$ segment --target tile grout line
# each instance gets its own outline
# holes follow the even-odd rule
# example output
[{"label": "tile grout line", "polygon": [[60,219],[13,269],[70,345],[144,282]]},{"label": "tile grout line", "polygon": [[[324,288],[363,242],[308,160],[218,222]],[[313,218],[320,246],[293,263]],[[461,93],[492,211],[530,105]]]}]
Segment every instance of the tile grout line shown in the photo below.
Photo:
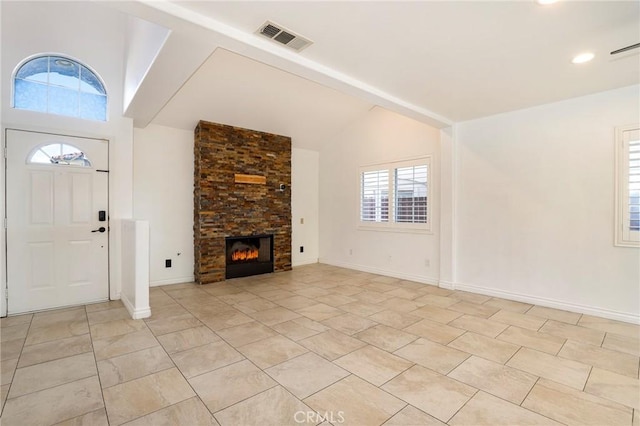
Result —
[{"label": "tile grout line", "polygon": [[467,405],[481,390],[474,387],[475,391],[462,406],[461,406],[443,423],[449,424],[449,420],[450,421]]},{"label": "tile grout line", "polygon": [[[44,363],[81,355],[87,354],[91,352],[94,355],[93,358],[95,369],[95,375],[92,375],[80,378],[67,382],[57,384],[20,395],[10,399],[15,399],[35,394],[36,393],[52,389],[79,381],[91,378],[95,376],[98,380],[100,380],[94,353],[93,349],[93,345],[90,334],[86,332],[90,337],[92,349],[89,351],[65,357],[55,359],[34,364],[22,368],[27,368],[33,366],[44,364]],[[80,417],[94,411],[97,411],[98,409],[89,411],[82,414],[61,420],[61,421],[65,421]],[[101,386],[100,386],[102,402],[102,407],[106,413],[106,408],[104,404],[104,399]],[[87,327],[88,325],[88,319],[86,315],[86,309],[84,305],[82,306],[85,316],[85,321],[87,321]],[[31,323],[35,317],[36,314],[33,314],[32,318],[30,323],[29,330],[31,329]],[[41,342],[46,343],[53,342],[57,340],[64,340],[65,338],[61,339],[56,339],[51,341]],[[25,338],[25,342],[28,335],[28,332]],[[7,394],[7,396],[7,402],[9,399]],[[77,337],[76,335],[71,337]],[[76,309],[79,311],[81,309]],[[22,351],[20,356],[22,356]],[[17,372],[17,367],[15,371]]]},{"label": "tile grout line", "polygon": [[[102,408],[105,412],[105,416],[107,419],[108,424],[112,424],[109,419],[109,414],[107,410],[105,397],[104,396],[104,390],[102,386],[102,380],[100,376],[100,372],[98,368],[98,362],[96,357],[94,344],[94,340],[93,336],[91,332],[91,328],[88,323],[88,314],[87,317],[87,323],[89,330],[89,335],[91,347],[91,351],[93,356],[96,373],[98,381],[98,385],[100,389],[100,395],[102,399]],[[85,314],[87,314],[86,309],[85,305]]]},{"label": "tile grout line", "polygon": [[[539,416],[544,417],[551,420],[551,421],[556,422],[562,424],[566,424],[558,420],[554,419],[544,414],[530,409],[521,405],[526,400],[526,396],[525,398],[522,402],[522,403],[518,405],[506,400],[503,398],[494,395],[495,397],[500,399],[504,401],[515,405],[529,412]],[[539,376],[538,379],[527,395],[528,398],[528,396],[537,383],[537,382],[540,378]]]},{"label": "tile grout line", "polygon": [[14,381],[15,375],[18,369],[18,365],[19,365],[22,354],[26,345],[26,343],[33,321],[35,314],[31,314],[31,317],[28,323],[27,331],[24,338],[18,357],[16,360],[16,366],[11,376],[11,380],[8,384],[7,393],[5,398],[2,402],[2,406],[0,408],[0,414],[4,414],[4,409],[6,405],[10,398],[9,397]]},{"label": "tile grout line", "polygon": [[[237,351],[236,347],[232,345],[225,339],[220,336],[216,331],[212,329],[206,324],[204,324],[200,318],[194,315],[188,307],[184,305],[182,305],[181,300],[187,298],[176,298],[165,293],[168,296],[178,305],[182,307],[184,310],[197,319],[199,325],[179,330],[172,331],[168,333],[164,333],[161,335],[157,336],[150,330],[149,326],[145,323],[146,328],[153,336],[157,344],[161,347],[164,352],[171,360],[173,365],[180,373],[183,379],[187,381],[197,397],[200,402],[204,404],[204,403],[198,394],[191,386],[189,379],[186,378],[182,372],[177,366],[162,344],[159,342],[158,337],[168,334],[172,333],[176,333],[180,331],[202,326],[208,329],[216,336],[235,350]],[[357,348],[347,353],[342,355],[334,360],[328,360],[308,348],[304,348],[308,350],[304,353],[296,356],[264,369],[256,366],[250,359],[245,358],[243,354],[244,359],[240,361],[237,361],[229,365],[231,365],[242,362],[245,360],[247,360],[259,370],[262,373],[267,375],[273,379],[266,370],[273,367],[277,366],[310,353],[313,353],[317,356],[319,356],[324,359],[328,362],[335,366],[336,366],[335,361],[362,348]],[[257,324],[261,324],[276,333],[276,335],[279,335],[295,343],[304,347],[300,342],[301,341],[321,334],[327,332],[327,331],[317,333],[311,336],[306,337],[302,339],[295,340],[281,333],[274,329],[269,325],[254,319]],[[388,394],[389,393],[380,388],[390,381],[395,379],[400,375],[404,373],[409,369],[420,364],[416,364],[409,360],[408,360],[412,365],[403,370],[390,379],[383,383],[379,386],[372,384],[363,378],[359,378],[367,383],[369,383],[377,389]],[[263,391],[253,395],[241,401],[236,402],[228,407],[225,407],[225,409],[233,406],[248,399],[252,398],[269,390],[279,385],[284,388],[287,393],[292,394],[285,386],[274,379],[275,385]],[[365,344],[369,344],[385,352],[385,353],[400,357],[400,358],[404,359],[404,358],[394,353],[396,351],[411,344],[416,340],[422,336],[417,336],[416,339],[398,348],[393,351],[378,347],[369,343],[365,341]],[[380,312],[386,311],[390,311],[401,315],[407,314],[406,312],[402,311],[399,312],[388,309],[384,309],[376,313],[370,315],[366,315],[361,313],[350,313],[351,314],[368,320],[371,315],[375,315]],[[332,386],[339,381],[351,376],[360,377],[356,374],[352,373],[347,370],[349,374],[345,377],[337,380],[316,391],[312,394],[307,397],[308,398],[322,391],[327,388]],[[281,280],[284,282],[270,283],[274,286],[273,291],[277,290],[288,291],[285,286],[289,285],[289,281]],[[247,288],[247,283],[243,281],[243,286],[242,290],[252,294],[257,298],[271,302],[269,299],[264,298],[258,294],[251,291]],[[97,368],[97,363],[95,349],[93,345],[94,342],[93,335],[90,327],[89,334],[92,347],[94,358],[94,363],[96,363],[96,370]],[[456,380],[451,378],[447,375],[453,371],[466,361],[468,357],[466,359],[460,362],[450,370],[447,374],[443,374],[436,372],[435,373],[442,376],[447,377],[452,380]],[[514,358],[517,354],[519,352],[525,347],[519,344],[519,347],[511,356],[506,362],[502,364],[504,366]],[[539,376],[535,382],[533,386],[529,390],[529,391],[522,401],[521,400],[520,407],[522,405],[532,391],[534,387],[538,385],[540,378]],[[506,328],[497,335],[493,337],[485,336],[489,339],[498,340],[497,338],[514,325],[506,324]],[[348,337],[363,342],[361,339],[354,334],[354,335],[343,333],[331,327],[330,329],[339,333],[343,334]],[[358,300],[358,303],[367,304],[374,306],[381,307],[386,300],[379,301],[378,303],[371,303]],[[474,393],[463,405],[451,418],[452,418],[472,399],[478,394],[479,390],[476,389]],[[590,366],[589,374],[581,392],[584,392],[589,379],[594,367]],[[327,305],[340,311],[349,313],[349,312],[342,309],[340,305],[335,306],[332,304],[327,304]],[[553,356],[557,357],[559,352],[563,349],[565,345],[568,341],[565,337],[562,345],[561,345],[559,350]],[[599,348],[603,345],[607,335],[609,332],[605,331],[602,336],[602,341],[601,339]],[[27,337],[25,337],[20,353],[18,360],[18,363],[22,355],[23,350],[26,345],[26,341]],[[242,312],[236,307],[220,299],[220,303],[224,303],[232,308],[237,311]],[[405,406],[389,417],[389,419],[396,415],[399,412],[411,404],[405,403]],[[327,288],[318,286],[318,288],[326,289],[329,293],[327,295],[334,294],[331,289],[336,287]],[[545,320],[536,332],[540,332],[539,330],[545,326],[548,323],[549,319],[545,319]],[[475,305],[482,305],[482,304],[492,300],[493,299],[488,299],[481,303],[466,302]],[[265,289],[267,288],[266,284],[269,282],[265,279],[257,283],[259,285],[265,284]],[[452,340],[453,341],[467,333],[472,331],[463,329],[462,335]],[[454,318],[445,324],[436,322],[439,325],[447,325],[456,320]],[[401,329],[383,324],[397,331],[403,331]],[[293,395],[294,398],[306,405],[303,400]],[[219,367],[210,371],[216,371],[223,368],[228,367],[226,366]],[[317,322],[310,318],[302,316],[297,318],[303,318],[307,319],[311,321]],[[85,316],[88,322],[88,314],[86,310],[86,304],[85,306]],[[503,399],[488,392],[487,394],[495,396],[496,398]],[[207,410],[213,417],[217,419],[211,411]],[[534,306],[538,306],[533,304],[527,311],[531,310]],[[288,308],[284,307],[286,309],[293,312],[297,312]],[[30,320],[30,327],[33,320],[33,316]],[[233,326],[223,328],[222,330],[227,329],[233,327]],[[105,391],[100,384],[101,392]],[[361,331],[361,333],[371,328],[371,326],[365,330]],[[441,346],[449,347],[450,342],[446,345]],[[98,370],[98,378],[101,384],[99,373]],[[634,411],[632,408],[632,420],[633,418]],[[364,291],[378,291],[370,289]],[[395,291],[393,290],[389,290],[383,293]],[[532,412],[542,416],[544,416],[540,413]],[[103,394],[103,407],[104,405],[104,392]],[[310,299],[315,302],[315,297]],[[256,342],[266,339],[267,338],[260,339]],[[200,376],[201,375],[195,376],[191,378],[194,378]],[[199,345],[195,347],[200,347],[204,345]],[[423,367],[425,368],[431,371],[428,367]],[[413,298],[422,297],[420,296],[416,296]],[[531,411],[523,407],[521,407],[526,410]],[[153,412],[162,410],[163,408],[160,409]],[[151,414],[152,413],[148,413],[144,416]],[[173,404],[165,408],[173,406]],[[106,405],[104,409],[106,413]],[[322,281],[314,281],[317,282],[324,282]],[[455,296],[455,293],[450,294]],[[211,295],[212,296],[217,298],[217,296]],[[389,394],[390,395],[395,397],[395,395]],[[181,401],[175,404],[177,404],[184,401]],[[419,319],[418,322],[422,320],[423,319]],[[281,324],[281,322],[274,325]],[[578,325],[572,324],[575,326],[580,326]],[[184,351],[180,351],[176,353],[183,352]],[[640,357],[638,360],[640,364]],[[207,372],[200,374],[205,374],[209,372]],[[294,295],[298,295],[295,292]],[[304,295],[299,297],[305,297]],[[150,375],[155,373],[149,373]],[[218,413],[223,410],[219,410]],[[264,290],[267,291],[272,291],[270,290]],[[312,286],[314,284],[309,284]],[[461,300],[464,302],[466,300]],[[403,398],[398,398],[401,400]],[[430,339],[426,339],[430,341]],[[123,354],[123,356],[127,354]],[[247,315],[246,313],[243,314]],[[411,325],[407,326],[410,327]],[[17,365],[16,368],[17,371]],[[14,373],[15,376],[15,370]]]},{"label": "tile grout line", "polygon": [[[229,342],[223,337],[218,334],[215,330],[211,329],[208,325],[203,323],[200,320],[200,322],[219,338],[227,344],[237,352],[241,354],[244,359],[235,362],[224,366],[221,366],[217,368],[200,374],[196,376],[191,377],[190,379],[222,369],[245,361],[249,362],[262,373],[265,374],[273,380],[274,385],[263,391],[238,401],[234,403],[215,412],[211,412],[198,393],[193,387],[188,379],[182,372],[179,368],[177,368],[195,394],[202,403],[207,409],[212,416],[219,422],[219,419],[214,415],[217,413],[256,396],[269,390],[277,386],[280,386],[284,388],[284,386],[276,380],[275,380],[263,369],[258,366],[249,359],[243,354],[239,352],[237,347]],[[274,330],[269,326],[255,319],[253,320],[263,325],[273,331],[278,335],[282,335],[275,330]],[[258,341],[247,343],[250,344],[255,343],[264,340],[268,338],[267,336],[266,338],[257,340]],[[308,351],[295,357],[296,358],[310,352],[307,350]],[[231,327],[226,327],[220,330],[231,328],[236,326],[229,326]],[[193,348],[186,349],[188,350],[178,352],[176,353],[184,352]],[[294,395],[293,396],[301,402],[303,402]],[[187,308],[183,306],[190,313],[192,312]],[[295,343],[297,342],[293,341],[294,340],[288,339]],[[225,304],[227,302],[221,301]],[[197,347],[204,346],[205,345],[201,345]],[[280,363],[275,365],[282,364]],[[268,367],[270,368],[274,366]],[[173,360],[169,355],[170,358]]]},{"label": "tile grout line", "polygon": [[581,391],[586,393],[585,388],[586,390],[586,386],[589,380],[591,375],[594,368],[593,366],[590,366],[590,369],[584,384],[581,390]]},{"label": "tile grout line", "polygon": [[527,393],[520,403],[521,404],[517,404],[523,408],[527,408],[526,407],[522,407],[522,405],[526,400],[530,394],[536,386],[540,380],[540,378],[541,377],[537,376],[536,380]]},{"label": "tile grout line", "polygon": [[[200,399],[199,395],[195,391],[191,386],[191,385],[180,369],[178,367],[157,338],[157,337],[145,322],[145,325],[156,341],[158,345],[164,352],[167,356],[173,365],[173,367],[158,371],[150,373],[146,375],[117,384],[110,387],[110,388],[116,386],[146,377],[148,377],[162,371],[165,371],[174,368],[178,371],[192,390],[195,395]],[[149,415],[180,403],[193,397],[190,397],[167,406],[159,408],[159,409],[128,420],[124,423],[128,423],[130,422]],[[103,400],[108,418],[108,412],[106,409],[106,402],[104,399],[104,391],[101,386],[101,390],[103,391]],[[140,351],[135,351],[123,355],[123,356],[132,354]],[[110,358],[107,359],[116,358],[114,357]]]}]

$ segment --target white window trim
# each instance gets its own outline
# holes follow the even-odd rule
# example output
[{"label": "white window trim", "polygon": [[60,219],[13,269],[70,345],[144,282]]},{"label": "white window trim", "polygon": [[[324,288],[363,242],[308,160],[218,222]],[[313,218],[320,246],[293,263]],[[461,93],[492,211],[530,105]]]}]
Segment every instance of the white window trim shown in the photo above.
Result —
[{"label": "white window trim", "polygon": [[615,131],[615,233],[615,246],[626,247],[640,247],[640,231],[631,231],[628,226],[629,216],[628,167],[628,156],[629,152],[628,145],[629,141],[624,139],[627,132],[640,131],[640,124],[617,127]]},{"label": "white window trim", "polygon": [[[92,163],[90,159],[86,157],[82,150],[74,145],[62,142],[53,142],[39,145],[30,151],[26,159],[26,164],[29,165],[39,166],[74,167],[81,167],[83,168],[92,167]],[[76,164],[62,161],[57,163],[51,162],[46,163],[46,162],[33,161],[34,155],[39,151],[40,151],[51,160],[52,156],[41,150],[50,146],[60,146],[60,155],[62,155],[62,147],[67,146],[72,148],[76,151],[74,152],[83,154],[81,159],[84,160],[84,164]]]},{"label": "white window trim", "polygon": [[[104,80],[98,72],[94,68],[74,57],[66,54],[51,52],[45,52],[31,55],[23,59],[13,70],[11,76],[10,104],[10,108],[20,111],[26,111],[33,113],[45,114],[64,117],[98,123],[105,123],[110,121],[109,113],[110,105],[110,93]],[[63,58],[75,63],[86,68],[88,70],[96,77],[102,86],[106,100],[106,104],[105,107],[106,111],[104,120],[101,119],[97,120],[81,118],[80,116],[65,115],[47,111],[36,111],[28,109],[16,108],[15,105],[15,81],[18,73],[25,64],[35,59],[43,57],[51,57],[51,56]]]},{"label": "white window trim", "polygon": [[[357,229],[365,231],[398,232],[432,234],[432,206],[433,202],[432,177],[432,156],[429,155],[421,157],[366,165],[359,168],[357,177],[358,181],[357,210]],[[395,216],[394,176],[394,172],[396,168],[416,166],[427,164],[427,223],[399,223],[393,221]],[[361,220],[362,172],[381,170],[384,169],[389,169],[389,222],[365,222]]]}]

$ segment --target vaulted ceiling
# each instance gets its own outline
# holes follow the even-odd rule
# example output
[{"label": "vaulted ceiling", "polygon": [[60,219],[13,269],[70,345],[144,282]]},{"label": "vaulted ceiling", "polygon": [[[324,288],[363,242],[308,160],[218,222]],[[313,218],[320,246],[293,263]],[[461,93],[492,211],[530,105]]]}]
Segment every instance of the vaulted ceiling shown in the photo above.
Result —
[{"label": "vaulted ceiling", "polygon": [[[612,50],[640,42],[640,1],[561,1],[544,7],[532,0],[483,2],[395,1],[153,1],[92,2],[97,13],[104,7],[118,10],[127,24],[125,63],[124,113],[140,128],[152,123],[191,130],[200,119],[293,136],[295,146],[313,149],[374,106],[381,106],[440,128],[463,121],[640,83],[640,48],[612,56]],[[256,30],[268,19],[314,42],[299,53],[256,34]],[[596,56],[591,62],[578,65],[570,63],[574,55],[589,50]],[[45,2],[51,7],[73,7],[71,3]]]},{"label": "vaulted ceiling", "polygon": [[[248,34],[253,33],[266,20],[272,20],[312,40],[314,44],[300,53],[304,58],[365,83],[416,106],[455,121],[465,120],[632,84],[639,81],[638,51],[613,57],[608,52],[640,41],[640,2],[563,1],[543,7],[532,0],[519,1],[412,1],[363,2],[359,1],[318,2],[218,2],[194,1],[180,2],[180,6],[196,14],[217,20]],[[571,63],[572,57],[583,51],[593,51],[597,56],[592,63],[577,66]]]}]

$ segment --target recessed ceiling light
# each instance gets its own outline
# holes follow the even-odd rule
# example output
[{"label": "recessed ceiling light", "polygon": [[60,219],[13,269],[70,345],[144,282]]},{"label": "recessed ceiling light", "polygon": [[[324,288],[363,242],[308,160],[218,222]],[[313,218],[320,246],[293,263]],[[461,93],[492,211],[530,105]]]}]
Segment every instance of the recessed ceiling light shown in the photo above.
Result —
[{"label": "recessed ceiling light", "polygon": [[536,4],[537,3],[540,5],[549,5],[557,2],[559,0],[536,0]]},{"label": "recessed ceiling light", "polygon": [[580,64],[585,63],[590,61],[594,58],[594,54],[590,52],[586,52],[580,54],[576,56],[572,59],[572,63],[576,64]]}]

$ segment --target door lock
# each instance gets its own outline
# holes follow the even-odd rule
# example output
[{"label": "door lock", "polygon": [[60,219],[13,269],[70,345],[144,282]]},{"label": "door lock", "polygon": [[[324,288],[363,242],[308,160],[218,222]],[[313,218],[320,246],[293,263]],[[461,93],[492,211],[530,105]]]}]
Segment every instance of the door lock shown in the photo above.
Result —
[{"label": "door lock", "polygon": [[107,230],[106,229],[105,227],[100,227],[100,228],[90,231],[93,233],[98,232],[103,233]]}]

